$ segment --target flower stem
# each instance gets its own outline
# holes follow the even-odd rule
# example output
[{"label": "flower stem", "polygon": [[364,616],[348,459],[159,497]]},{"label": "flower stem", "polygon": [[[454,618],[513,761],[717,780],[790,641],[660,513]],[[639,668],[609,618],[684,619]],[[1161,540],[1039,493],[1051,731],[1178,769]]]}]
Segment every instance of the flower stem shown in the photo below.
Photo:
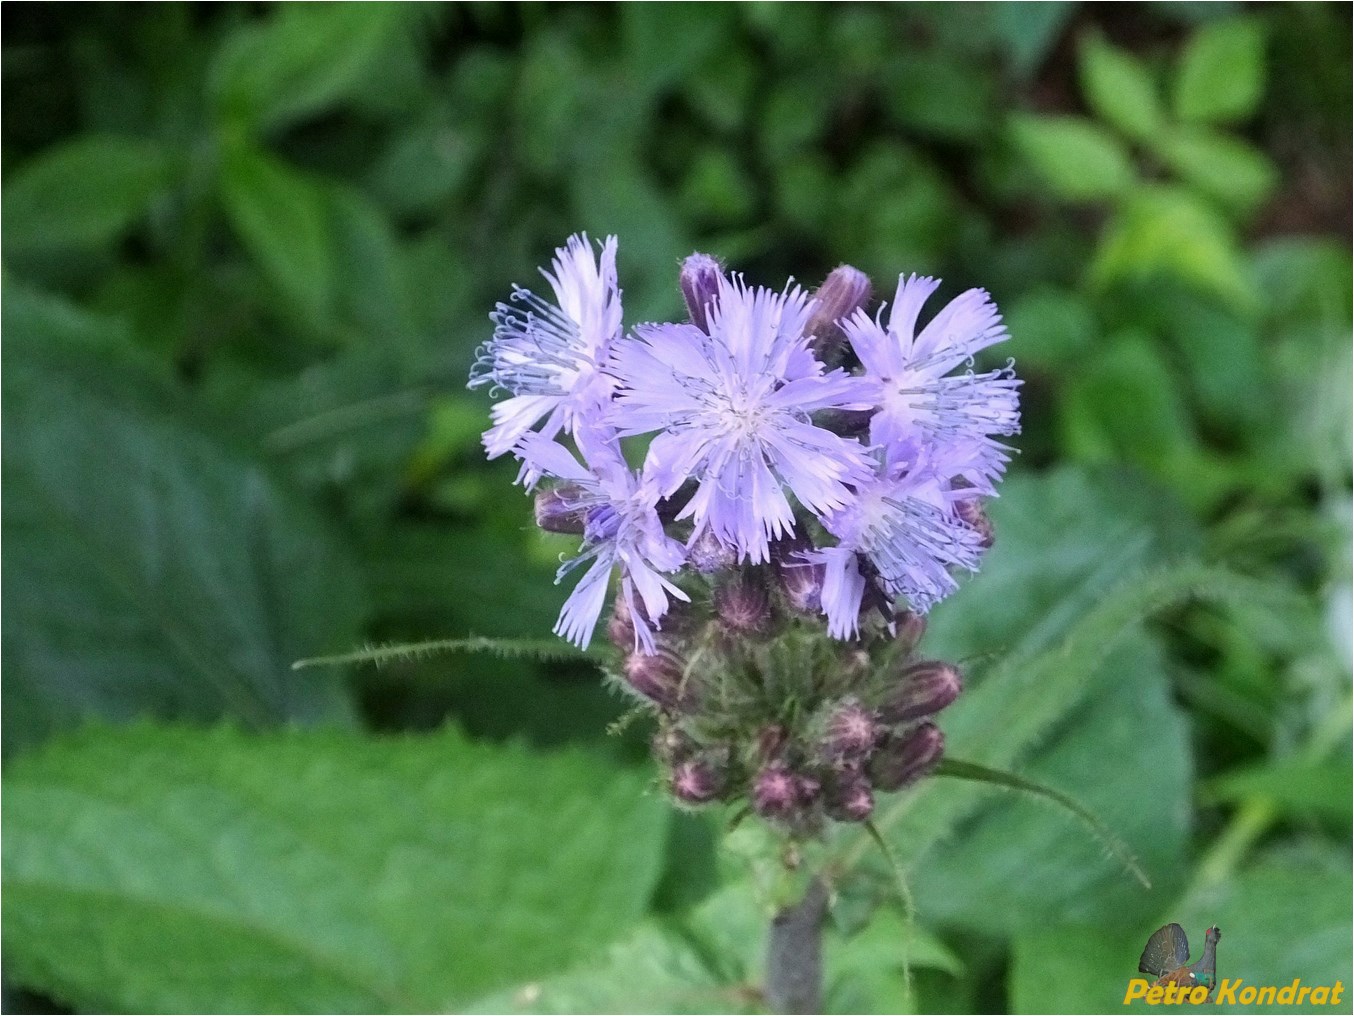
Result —
[{"label": "flower stem", "polygon": [[781,909],[771,920],[767,960],[765,999],[770,1012],[780,1014],[818,1013],[822,1011],[822,933],[828,905],[828,890],[823,881],[816,876],[810,883],[803,898],[798,903]]}]

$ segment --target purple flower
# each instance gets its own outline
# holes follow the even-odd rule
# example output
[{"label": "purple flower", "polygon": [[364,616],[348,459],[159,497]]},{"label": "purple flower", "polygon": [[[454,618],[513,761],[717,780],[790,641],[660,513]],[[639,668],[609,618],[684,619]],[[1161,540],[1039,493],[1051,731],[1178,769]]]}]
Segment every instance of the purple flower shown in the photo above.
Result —
[{"label": "purple flower", "polygon": [[983,289],[970,289],[951,301],[918,333],[917,322],[922,305],[938,286],[938,280],[914,276],[900,278],[887,326],[860,310],[840,324],[874,386],[877,411],[871,420],[870,441],[896,457],[914,457],[927,444],[945,449],[953,458],[954,475],[963,477],[973,488],[989,494],[1007,462],[1006,448],[992,437],[1019,432],[1018,381],[1009,367],[977,375],[971,370],[952,376],[949,372],[970,360],[977,351],[1009,338],[995,305]]},{"label": "purple flower", "polygon": [[905,596],[912,611],[923,613],[958,586],[949,570],[954,566],[976,570],[982,551],[982,535],[964,523],[952,504],[956,496],[939,470],[925,461],[910,463],[884,460],[873,480],[860,485],[849,504],[822,517],[823,526],[838,539],[838,546],[806,552],[803,559],[824,565],[822,604],[831,637],[843,639],[855,637],[866,581],[859,559],[866,558],[879,588],[891,599]]},{"label": "purple flower", "polygon": [[[627,467],[614,436],[582,427],[576,439],[587,465],[583,465],[561,445],[535,432],[524,436],[515,449],[529,475],[555,477],[571,484],[572,509],[584,515],[584,540],[579,554],[560,566],[556,581],[586,563],[592,562],[565,603],[554,632],[586,650],[601,613],[613,567],[621,565],[620,595],[629,609],[637,649],[652,655],[656,647],[648,621],[656,623],[668,609],[668,596],[687,601],[687,594],[661,575],[679,570],[686,558],[682,545],[666,536],[654,507],[658,497],[656,489]],[[634,600],[637,593],[643,609]]]},{"label": "purple flower", "polygon": [[852,496],[849,486],[870,476],[870,463],[861,446],[812,424],[808,414],[827,408],[869,408],[869,385],[840,371],[827,372],[811,353],[805,328],[814,306],[797,287],[779,294],[719,277],[718,298],[707,305],[708,333],[691,324],[646,325],[636,328],[632,339],[616,345],[611,369],[619,384],[610,418],[623,436],[661,430],[650,446],[644,470],[666,498],[693,477],[698,487],[677,518],[694,518],[694,540],[707,530],[753,563],[767,561],[769,540],[791,534],[795,522],[784,484],[804,506],[819,514],[843,507]]},{"label": "purple flower", "polygon": [[540,270],[554,291],[556,306],[515,285],[512,299],[526,309],[499,302],[491,317],[495,325],[493,339],[481,349],[469,383],[471,388],[489,385],[512,394],[492,410],[493,427],[483,435],[488,457],[495,458],[513,449],[517,442],[544,418],[541,434],[550,439],[563,431],[573,433],[579,415],[608,399],[612,383],[601,370],[621,329],[621,303],[616,274],[616,237],[607,237],[597,260],[585,234],[576,234],[557,250],[550,271]]}]

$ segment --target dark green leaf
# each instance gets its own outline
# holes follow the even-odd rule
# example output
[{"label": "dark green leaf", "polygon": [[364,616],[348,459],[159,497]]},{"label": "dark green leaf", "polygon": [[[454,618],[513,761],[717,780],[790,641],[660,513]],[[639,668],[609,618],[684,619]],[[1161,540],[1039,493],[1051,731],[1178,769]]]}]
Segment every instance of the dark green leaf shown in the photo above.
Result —
[{"label": "dark green leaf", "polygon": [[270,8],[267,17],[240,28],[218,52],[209,73],[217,100],[223,111],[249,125],[268,131],[320,112],[380,80],[383,62],[402,54],[396,46],[403,34],[412,32],[418,17],[417,5],[320,3]]},{"label": "dark green leaf", "polygon": [[235,731],[142,728],[90,731],[28,758],[5,774],[4,908],[7,977],[89,1010],[209,1012],[447,1012],[488,989],[557,970],[611,939],[639,917],[657,880],[666,825],[666,805],[643,792],[644,780],[578,753],[537,755],[519,748],[476,746],[450,730],[431,736],[376,739],[336,733],[245,736]]},{"label": "dark green leaf", "polygon": [[56,145],[20,167],[6,182],[3,195],[4,241],[7,252],[98,246],[116,239],[144,215],[152,199],[168,184],[174,167],[168,152],[154,142],[126,137],[87,135]]},{"label": "dark green leaf", "polygon": [[242,146],[232,151],[224,167],[223,194],[226,210],[240,241],[284,298],[289,309],[311,325],[323,325],[332,316],[336,294],[336,261],[330,197],[323,184],[258,149]]},{"label": "dark green leaf", "polygon": [[10,299],[5,306],[4,416],[6,421],[4,526],[8,577],[4,593],[5,747],[10,752],[90,716],[127,717],[145,713],[190,717],[237,716],[256,724],[293,719],[345,716],[348,710],[333,675],[295,676],[287,668],[296,657],[353,644],[364,607],[353,566],[324,524],[256,464],[198,424],[168,385],[37,325],[24,304]]}]

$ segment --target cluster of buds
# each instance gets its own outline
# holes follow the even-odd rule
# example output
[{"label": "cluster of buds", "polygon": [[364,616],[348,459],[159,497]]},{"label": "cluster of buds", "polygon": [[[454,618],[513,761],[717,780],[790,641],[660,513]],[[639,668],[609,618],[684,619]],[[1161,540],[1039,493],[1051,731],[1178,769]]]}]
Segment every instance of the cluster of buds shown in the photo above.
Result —
[{"label": "cluster of buds", "polygon": [[[664,631],[656,654],[633,651],[632,619],[621,600],[608,626],[608,637],[626,654],[615,681],[659,718],[653,752],[666,771],[667,786],[676,802],[692,808],[718,802],[744,802],[754,813],[799,835],[813,835],[829,820],[863,823],[873,815],[876,793],[900,791],[930,772],[941,759],[945,740],[934,718],[957,698],[962,688],[961,672],[947,663],[915,659],[915,648],[925,628],[924,618],[904,610],[895,619],[890,644],[875,653],[822,640],[800,609],[814,577],[812,568],[763,575],[746,571],[716,579],[705,619],[693,624],[694,610],[683,610],[675,635]],[[721,590],[738,589],[735,606]],[[803,663],[786,666],[786,658],[798,654]]]},{"label": "cluster of buds", "polygon": [[[623,655],[614,681],[659,718],[654,747],[674,799],[687,806],[735,802],[797,835],[812,835],[829,821],[862,822],[873,813],[876,793],[900,790],[936,767],[945,743],[934,717],[959,695],[962,679],[954,666],[917,657],[927,609],[957,588],[954,572],[975,570],[993,535],[982,505],[1005,470],[1009,449],[997,439],[1019,430],[1018,386],[1011,366],[975,374],[973,354],[1009,337],[987,292],[968,289],[920,327],[921,308],[939,282],[900,275],[889,314],[868,315],[871,281],[854,267],[841,265],[810,295],[789,282],[781,292],[750,287],[706,254],[687,257],[678,279],[689,320],[622,329],[614,237],[596,255],[585,237],[573,237],[544,274],[555,293],[554,305],[522,288],[494,312],[495,336],[482,352],[471,381],[512,395],[497,406],[484,443],[491,457],[511,453],[521,462],[519,481],[536,493],[535,520],[545,531],[582,535],[581,550],[559,572],[584,571],[554,630],[585,649],[601,618],[613,573],[620,579],[606,634]],[[622,442],[648,435],[642,468],[634,469]]]}]

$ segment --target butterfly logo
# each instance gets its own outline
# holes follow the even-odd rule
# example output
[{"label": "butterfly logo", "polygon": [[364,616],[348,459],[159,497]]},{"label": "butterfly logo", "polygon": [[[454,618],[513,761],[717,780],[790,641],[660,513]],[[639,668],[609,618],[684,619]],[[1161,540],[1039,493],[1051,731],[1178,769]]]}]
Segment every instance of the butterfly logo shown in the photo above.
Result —
[{"label": "butterfly logo", "polygon": [[1190,949],[1185,931],[1179,924],[1171,923],[1160,928],[1150,936],[1139,961],[1139,971],[1156,977],[1155,986],[1173,985],[1185,988],[1204,986],[1208,991],[1209,1002],[1217,985],[1216,970],[1216,946],[1221,937],[1220,929],[1214,925],[1206,930],[1203,953],[1195,963],[1188,964]]}]

